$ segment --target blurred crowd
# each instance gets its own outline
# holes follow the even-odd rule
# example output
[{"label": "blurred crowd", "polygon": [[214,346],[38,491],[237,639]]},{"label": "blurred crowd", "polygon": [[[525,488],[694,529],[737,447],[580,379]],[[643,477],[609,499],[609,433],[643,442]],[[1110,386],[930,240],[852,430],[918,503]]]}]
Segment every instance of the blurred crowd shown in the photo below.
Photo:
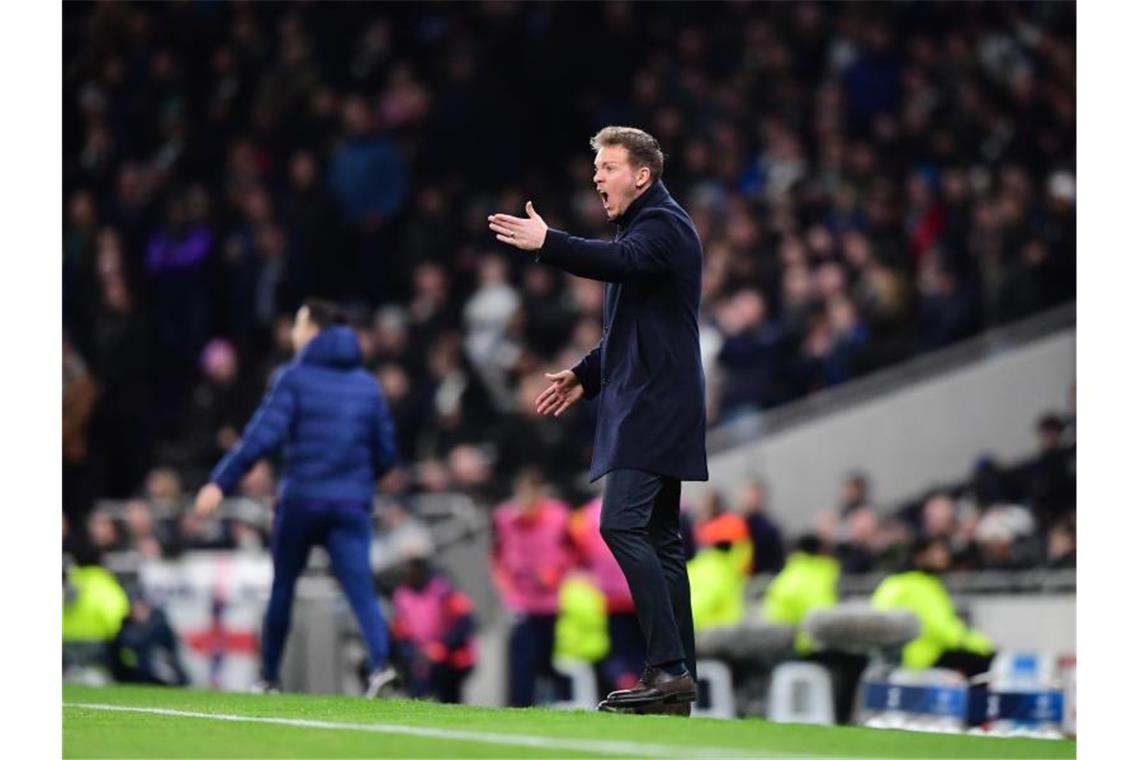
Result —
[{"label": "blurred crowd", "polygon": [[[350,307],[368,362],[395,410],[403,465],[384,484],[389,492],[463,490],[483,500],[502,499],[519,469],[533,465],[572,500],[592,446],[592,409],[585,403],[557,425],[540,423],[532,408],[544,368],[569,367],[600,338],[601,287],[507,255],[484,231],[487,211],[519,211],[529,198],[552,226],[601,237],[610,232],[590,180],[589,134],[609,123],[641,125],[659,138],[667,156],[665,182],[694,217],[705,247],[702,341],[712,422],[771,407],[1075,297],[1075,10],[1069,4],[634,4],[477,3],[457,4],[180,3],[66,5],[64,15],[63,461],[66,511],[81,522],[96,497],[150,497],[156,466],[192,489],[238,436],[273,367],[289,358],[288,317],[306,295],[330,297]],[[911,516],[956,535],[971,514],[936,501]],[[865,513],[855,508],[824,531],[861,535]],[[976,481],[993,486],[992,468],[980,465]]]}]

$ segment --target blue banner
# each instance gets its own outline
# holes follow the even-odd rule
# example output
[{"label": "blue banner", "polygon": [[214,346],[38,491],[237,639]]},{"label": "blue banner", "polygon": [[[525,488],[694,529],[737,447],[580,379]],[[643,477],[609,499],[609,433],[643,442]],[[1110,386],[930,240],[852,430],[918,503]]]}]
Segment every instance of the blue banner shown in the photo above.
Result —
[{"label": "blue banner", "polygon": [[984,721],[988,722],[993,721],[1012,721],[1031,725],[1052,723],[1059,724],[1063,722],[1063,696],[1061,690],[1034,692],[990,692],[985,695]]},{"label": "blue banner", "polygon": [[864,684],[862,688],[862,701],[864,709],[875,711],[895,711],[913,714],[954,717],[965,720],[967,711],[967,691],[965,687],[957,687],[906,685],[873,682]]}]

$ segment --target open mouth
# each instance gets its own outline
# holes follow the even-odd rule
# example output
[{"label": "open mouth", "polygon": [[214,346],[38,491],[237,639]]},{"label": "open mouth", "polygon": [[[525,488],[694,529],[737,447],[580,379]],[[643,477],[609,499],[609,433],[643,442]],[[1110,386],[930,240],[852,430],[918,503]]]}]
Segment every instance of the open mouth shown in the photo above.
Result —
[{"label": "open mouth", "polygon": [[599,190],[599,193],[604,207],[608,210],[609,206],[608,201],[609,197],[607,192]]}]

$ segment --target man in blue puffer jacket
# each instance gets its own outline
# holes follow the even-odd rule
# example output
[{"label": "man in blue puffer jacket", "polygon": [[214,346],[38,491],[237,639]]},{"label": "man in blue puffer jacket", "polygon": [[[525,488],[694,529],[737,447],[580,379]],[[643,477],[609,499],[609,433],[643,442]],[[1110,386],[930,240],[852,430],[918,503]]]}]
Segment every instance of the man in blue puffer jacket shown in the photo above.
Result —
[{"label": "man in blue puffer jacket", "polygon": [[393,465],[397,454],[392,416],[376,381],[361,366],[360,344],[335,305],[310,299],[297,312],[292,335],[296,359],[278,370],[267,394],[238,441],[213,470],[208,484],[197,494],[196,511],[209,516],[259,459],[281,448],[284,457],[272,535],[274,578],[263,630],[261,691],[280,691],[279,666],[290,622],[295,583],[304,569],[313,544],[325,545],[334,573],[346,593],[367,645],[372,672],[367,693],[372,698],[394,682],[396,673],[388,664],[387,630],[373,588],[369,562],[372,499],[376,480]]}]

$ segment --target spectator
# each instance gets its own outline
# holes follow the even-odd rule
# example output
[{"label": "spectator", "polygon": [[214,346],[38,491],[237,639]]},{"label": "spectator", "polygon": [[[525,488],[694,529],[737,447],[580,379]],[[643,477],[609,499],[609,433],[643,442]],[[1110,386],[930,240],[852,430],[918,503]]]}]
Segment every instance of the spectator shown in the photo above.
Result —
[{"label": "spectator", "polygon": [[768,492],[765,484],[758,480],[748,480],[741,487],[738,504],[738,511],[745,519],[753,549],[752,574],[771,573],[779,572],[783,568],[785,559],[782,535],[779,526],[768,514]]},{"label": "spectator", "polygon": [[783,397],[783,380],[778,371],[781,363],[784,346],[780,328],[768,319],[766,303],[761,293],[753,289],[746,289],[725,300],[717,307],[717,324],[723,339],[717,360],[723,373],[719,402],[728,410],[761,409],[776,405]]},{"label": "spectator", "polygon": [[243,378],[237,354],[232,344],[223,339],[215,339],[206,345],[200,358],[202,378],[192,395],[191,404],[185,426],[186,433],[184,437],[193,469],[201,476],[237,442],[242,428],[256,404],[256,391]]},{"label": "spectator", "polygon": [[277,484],[273,468],[266,459],[262,459],[257,462],[245,477],[241,481],[239,485],[239,491],[242,497],[257,502],[266,507],[271,507],[276,498],[277,490]]},{"label": "spectator", "polygon": [[853,472],[847,476],[841,487],[839,514],[844,519],[853,512],[867,505],[870,499],[870,490],[868,480],[865,474],[861,472]]},{"label": "spectator", "polygon": [[876,569],[878,562],[879,548],[876,542],[880,535],[880,526],[878,517],[873,507],[865,505],[848,514],[839,532],[836,553],[844,573],[866,573]]},{"label": "spectator", "polygon": [[143,499],[133,499],[127,503],[124,512],[124,523],[126,530],[126,542],[127,548],[147,560],[161,559],[168,549],[175,544],[175,537],[166,524],[157,525],[149,504]]},{"label": "spectator", "polygon": [[1076,569],[1076,525],[1074,517],[1069,516],[1061,519],[1051,527],[1048,536],[1047,551],[1048,567],[1058,569]]},{"label": "spectator", "polygon": [[404,201],[407,180],[405,163],[395,145],[378,132],[372,115],[364,99],[353,95],[346,100],[343,110],[345,140],[332,159],[329,169],[329,182],[346,216],[352,221],[370,226],[377,226],[392,217],[399,209]]},{"label": "spectator", "polygon": [[1028,481],[1026,489],[1037,519],[1040,525],[1052,525],[1059,517],[1076,510],[1075,447],[1064,447],[1062,440],[1064,424],[1056,414],[1049,414],[1042,417],[1037,428],[1039,447],[1038,455],[1028,468]]},{"label": "spectator", "polygon": [[98,510],[91,513],[87,521],[87,545],[100,556],[110,552],[124,551],[126,545],[113,518],[104,511]]},{"label": "spectator", "polygon": [[945,541],[947,547],[951,552],[953,563],[960,566],[976,562],[972,537],[977,518],[976,512],[964,504],[957,501],[947,493],[935,493],[925,501],[922,512],[921,535],[925,538],[936,538]]},{"label": "spectator", "polygon": [[345,248],[346,244],[340,213],[333,198],[323,185],[318,157],[310,150],[302,149],[292,155],[289,165],[289,186],[283,205],[284,214],[289,221],[288,261],[286,265],[285,298],[279,306],[281,311],[294,312],[306,296],[337,298],[345,294],[347,286],[343,281],[350,264]]},{"label": "spectator", "polygon": [[136,593],[130,599],[129,611],[111,645],[111,669],[115,680],[121,682],[173,686],[186,686],[189,680],[181,659],[179,641],[163,610],[154,606],[144,597]]},{"label": "spectator", "polygon": [[393,261],[386,244],[392,219],[404,204],[408,182],[406,163],[397,146],[377,130],[374,117],[363,96],[352,95],[345,100],[343,108],[344,137],[329,162],[328,181],[345,217],[356,225],[362,289],[372,301],[391,297],[393,275],[399,271],[399,263]]},{"label": "spectator", "polygon": [[925,258],[920,271],[917,321],[918,325],[917,346],[920,351],[928,351],[937,349],[968,337],[976,331],[975,307],[959,276],[944,264],[937,253],[932,252]]},{"label": "spectator", "polygon": [[181,512],[183,497],[181,480],[174,469],[167,467],[160,467],[152,470],[148,473],[145,482],[144,491],[147,499],[155,509],[165,512]]},{"label": "spectator", "polygon": [[124,498],[135,489],[149,465],[151,432],[151,392],[147,337],[136,310],[134,299],[122,274],[109,274],[102,282],[102,302],[93,326],[93,354],[92,369],[101,390],[93,412],[92,429],[92,449],[102,461],[99,497]]},{"label": "spectator", "polygon": [[988,569],[1024,569],[1037,564],[1040,559],[1039,541],[1036,532],[1036,525],[1032,515],[1025,507],[1014,504],[994,504],[987,509],[978,520],[974,530],[974,539],[979,546],[982,565]]},{"label": "spectator", "polygon": [[65,335],[63,346],[62,454],[63,464],[63,511],[75,521],[83,521],[95,498],[89,434],[92,412],[96,404],[98,389],[82,358]]},{"label": "spectator", "polygon": [[992,458],[988,456],[983,456],[977,460],[971,479],[966,489],[964,497],[972,501],[978,509],[984,509],[993,504],[1008,502],[1014,497],[1013,489],[1010,484],[1006,475]]},{"label": "spectator", "polygon": [[479,271],[480,284],[464,308],[464,319],[466,327],[465,350],[473,365],[481,371],[488,388],[496,398],[497,405],[501,410],[511,408],[513,404],[507,384],[506,372],[516,363],[520,347],[507,334],[521,303],[519,295],[509,282],[507,263],[500,255],[484,258]]},{"label": "spectator", "polygon": [[214,240],[213,234],[206,225],[205,212],[193,194],[177,194],[167,204],[165,224],[151,237],[146,250],[146,263],[157,305],[157,330],[161,349],[160,366],[166,381],[176,389],[180,386],[178,375],[185,372],[207,339],[210,321],[210,302],[207,264],[213,250]]},{"label": "spectator", "polygon": [[566,345],[570,336],[570,327],[574,322],[575,312],[566,296],[560,290],[560,282],[557,278],[554,270],[544,267],[528,267],[524,270],[523,281],[522,304],[518,314],[524,321],[524,333],[525,345],[532,347],[540,358],[553,360],[560,349]]}]

